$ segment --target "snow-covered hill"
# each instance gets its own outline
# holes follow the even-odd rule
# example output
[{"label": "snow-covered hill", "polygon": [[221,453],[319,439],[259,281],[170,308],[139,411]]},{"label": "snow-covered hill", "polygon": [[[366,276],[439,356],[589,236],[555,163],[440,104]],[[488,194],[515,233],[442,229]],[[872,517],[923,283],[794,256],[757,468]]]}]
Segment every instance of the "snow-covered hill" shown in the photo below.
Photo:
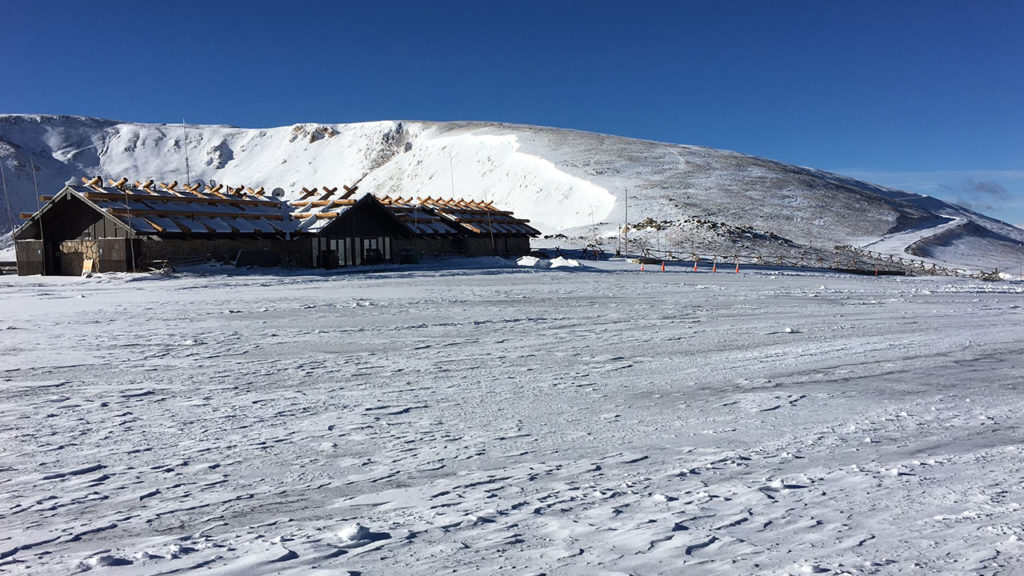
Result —
[{"label": "snow-covered hill", "polygon": [[[82,117],[0,115],[0,158],[6,173],[14,218],[0,221],[0,229],[8,229],[19,213],[37,209],[30,166],[35,165],[40,194],[55,193],[67,180],[83,176],[209,182],[283,189],[290,198],[306,187],[360,184],[361,190],[380,195],[465,197],[493,201],[527,218],[546,234],[614,238],[628,211],[632,240],[683,253],[693,250],[716,250],[732,253],[827,250],[840,243],[899,253],[914,244],[913,255],[953,266],[1017,269],[1024,231],[951,204],[826,173],[726,151],[653,142],[560,129],[490,123],[381,122],[337,125],[307,124],[268,129],[123,123]],[[961,225],[955,235],[947,231],[953,222]]]}]

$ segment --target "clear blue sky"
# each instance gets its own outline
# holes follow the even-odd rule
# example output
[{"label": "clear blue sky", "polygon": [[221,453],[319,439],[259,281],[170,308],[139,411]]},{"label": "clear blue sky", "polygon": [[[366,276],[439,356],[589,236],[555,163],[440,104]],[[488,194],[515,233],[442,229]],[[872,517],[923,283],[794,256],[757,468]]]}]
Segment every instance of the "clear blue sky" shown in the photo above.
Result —
[{"label": "clear blue sky", "polygon": [[1016,224],[1024,224],[1024,1],[962,1],[632,1],[410,1],[370,2],[90,1],[0,0],[0,113],[73,114],[142,122],[224,123],[252,128],[307,122],[352,122],[391,119],[499,121],[565,127],[669,142],[711,146],[844,173],[956,201]]}]

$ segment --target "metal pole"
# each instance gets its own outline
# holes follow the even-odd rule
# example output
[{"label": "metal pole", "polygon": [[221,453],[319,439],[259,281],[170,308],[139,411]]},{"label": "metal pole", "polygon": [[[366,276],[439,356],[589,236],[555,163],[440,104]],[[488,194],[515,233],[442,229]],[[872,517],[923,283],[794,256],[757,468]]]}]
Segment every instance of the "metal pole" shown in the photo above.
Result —
[{"label": "metal pole", "polygon": [[492,255],[497,255],[496,242],[495,244],[494,233],[493,224],[492,224],[490,211],[491,210],[487,209],[488,226],[492,248]]},{"label": "metal pole", "polygon": [[624,249],[627,254],[628,252],[628,232],[629,228],[628,219],[628,187],[625,190],[625,204],[624,227]]},{"label": "metal pole", "polygon": [[188,156],[188,141],[186,125],[184,118],[182,124],[183,129],[184,141],[184,154],[185,158],[186,178],[186,186],[190,186],[190,170]]},{"label": "metal pole", "polygon": [[2,160],[0,160],[0,181],[2,181],[4,195],[5,197],[9,220],[10,228],[10,234],[13,235],[15,229],[13,215],[12,207],[10,202]]},{"label": "metal pole", "polygon": [[126,185],[123,190],[124,194],[127,217],[128,222],[127,225],[126,239],[128,243],[131,262],[132,272],[136,273],[136,261],[134,249],[134,235],[131,220],[130,207],[127,188]]},{"label": "metal pole", "polygon": [[[42,249],[41,253],[42,259],[42,270],[41,275],[46,276],[46,256],[47,248],[44,236],[44,226],[42,214],[40,212],[39,219],[40,241],[42,244]],[[39,210],[41,211],[41,199],[39,195],[38,186],[35,171],[34,161],[31,155],[29,155],[30,165],[30,169],[32,174],[35,194],[37,199],[37,205],[39,206]]]}]

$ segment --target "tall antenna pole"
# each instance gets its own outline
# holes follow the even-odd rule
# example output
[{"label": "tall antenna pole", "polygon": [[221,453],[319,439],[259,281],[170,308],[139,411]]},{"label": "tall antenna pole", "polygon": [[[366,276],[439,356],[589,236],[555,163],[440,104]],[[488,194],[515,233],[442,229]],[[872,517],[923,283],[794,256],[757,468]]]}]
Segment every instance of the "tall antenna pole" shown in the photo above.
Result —
[{"label": "tall antenna pole", "polygon": [[5,197],[10,227],[10,234],[13,235],[15,229],[12,209],[7,188],[5,175],[2,161],[0,161],[0,181],[2,181],[4,195]]},{"label": "tall antenna pole", "polygon": [[134,229],[132,228],[129,198],[127,186],[125,186],[122,190],[124,194],[124,199],[128,222],[127,223],[128,232],[126,232],[126,239],[128,244],[130,257],[131,258],[132,272],[136,272],[136,261],[134,247]]},{"label": "tall antenna pole", "polygon": [[[492,246],[492,255],[497,255],[497,251],[496,244],[494,236],[494,229],[491,218],[491,207],[485,207],[487,214],[488,229]],[[507,247],[507,241],[506,244]]]},{"label": "tall antenna pole", "polygon": [[186,185],[189,186],[191,185],[190,178],[190,170],[188,156],[188,139],[185,119],[183,118],[182,124],[184,139],[184,154],[185,158],[186,180]]},{"label": "tall antenna pole", "polygon": [[[39,219],[40,241],[42,244],[42,250],[41,254],[42,258],[42,271],[41,275],[46,275],[46,258],[47,248],[44,236],[44,228],[42,215],[41,213]],[[33,179],[34,189],[37,201],[37,206],[39,206],[39,210],[41,210],[41,199],[39,195],[38,186],[35,170],[34,161],[31,155],[29,155],[30,167]]]},{"label": "tall antenna pole", "polygon": [[30,165],[32,175],[33,179],[34,189],[36,195],[38,208],[39,206],[40,210],[42,206],[42,201],[39,195],[38,185],[35,171],[34,161],[31,155],[29,155]]},{"label": "tall antenna pole", "polygon": [[624,238],[625,250],[628,254],[628,232],[629,228],[628,219],[628,187],[625,190],[625,204],[624,227]]}]

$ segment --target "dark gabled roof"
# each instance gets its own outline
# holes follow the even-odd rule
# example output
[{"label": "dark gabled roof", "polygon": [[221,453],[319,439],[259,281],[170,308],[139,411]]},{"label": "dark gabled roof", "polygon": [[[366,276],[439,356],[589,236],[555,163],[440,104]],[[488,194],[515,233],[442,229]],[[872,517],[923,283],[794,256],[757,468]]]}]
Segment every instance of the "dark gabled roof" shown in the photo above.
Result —
[{"label": "dark gabled roof", "polygon": [[334,196],[338,189],[323,187],[319,190],[302,188],[303,195],[296,201],[289,203],[292,218],[295,222],[295,231],[316,234],[323,230],[369,194],[365,194],[358,199],[352,197],[358,187],[350,188],[346,186],[344,194]]},{"label": "dark gabled roof", "polygon": [[413,203],[412,199],[394,198],[387,196],[379,200],[416,236],[456,236],[464,233],[461,228],[435,212],[421,205]]},{"label": "dark gabled roof", "polygon": [[193,185],[179,188],[177,183],[159,184],[108,180],[107,186],[98,178],[83,179],[84,184],[66,186],[14,233],[19,235],[56,201],[66,196],[73,196],[137,235],[188,235],[321,233],[357,206],[383,213],[388,227],[404,235],[445,237],[473,235],[537,236],[541,234],[524,220],[514,217],[511,212],[499,210],[490,202],[425,198],[409,199],[385,197],[380,199],[366,193],[354,198],[357,187],[344,187],[344,193],[337,194],[338,188],[304,189],[302,198],[289,204],[275,197],[263,196],[263,190]]},{"label": "dark gabled roof", "polygon": [[405,237],[414,235],[404,223],[376,197],[370,194],[366,194],[354,201],[345,198],[337,201],[323,200],[313,202],[312,212],[293,213],[299,232],[310,232],[327,236],[344,235],[366,236],[381,235],[395,235]]},{"label": "dark gabled roof", "polygon": [[493,202],[485,202],[460,199],[434,199],[429,197],[419,200],[419,205],[432,210],[442,217],[478,235],[494,234],[516,236],[539,236],[540,232],[528,224],[529,220],[516,218],[511,212],[500,210],[493,206]]},{"label": "dark gabled roof", "polygon": [[[67,185],[50,202],[70,194],[140,235],[182,234],[248,234],[252,233],[277,234],[291,231],[293,227],[285,204],[275,198],[262,197],[262,189],[244,193],[239,189],[194,186],[178,189],[176,183],[162,184],[159,188],[151,182],[129,184],[125,181],[116,182],[110,181],[108,186],[103,187],[97,177],[82,185]],[[33,218],[46,209],[46,205]]]},{"label": "dark gabled roof", "polygon": [[452,236],[475,235],[537,236],[541,233],[529,225],[527,220],[514,217],[511,212],[499,210],[490,202],[456,200],[389,197],[377,198],[367,193],[357,199],[351,198],[357,188],[345,187],[346,193],[341,196],[333,196],[337,189],[329,189],[325,187],[319,191],[302,188],[304,193],[301,199],[290,203],[298,232],[320,233],[357,204],[371,199],[379,203],[405,226],[412,236]]}]

